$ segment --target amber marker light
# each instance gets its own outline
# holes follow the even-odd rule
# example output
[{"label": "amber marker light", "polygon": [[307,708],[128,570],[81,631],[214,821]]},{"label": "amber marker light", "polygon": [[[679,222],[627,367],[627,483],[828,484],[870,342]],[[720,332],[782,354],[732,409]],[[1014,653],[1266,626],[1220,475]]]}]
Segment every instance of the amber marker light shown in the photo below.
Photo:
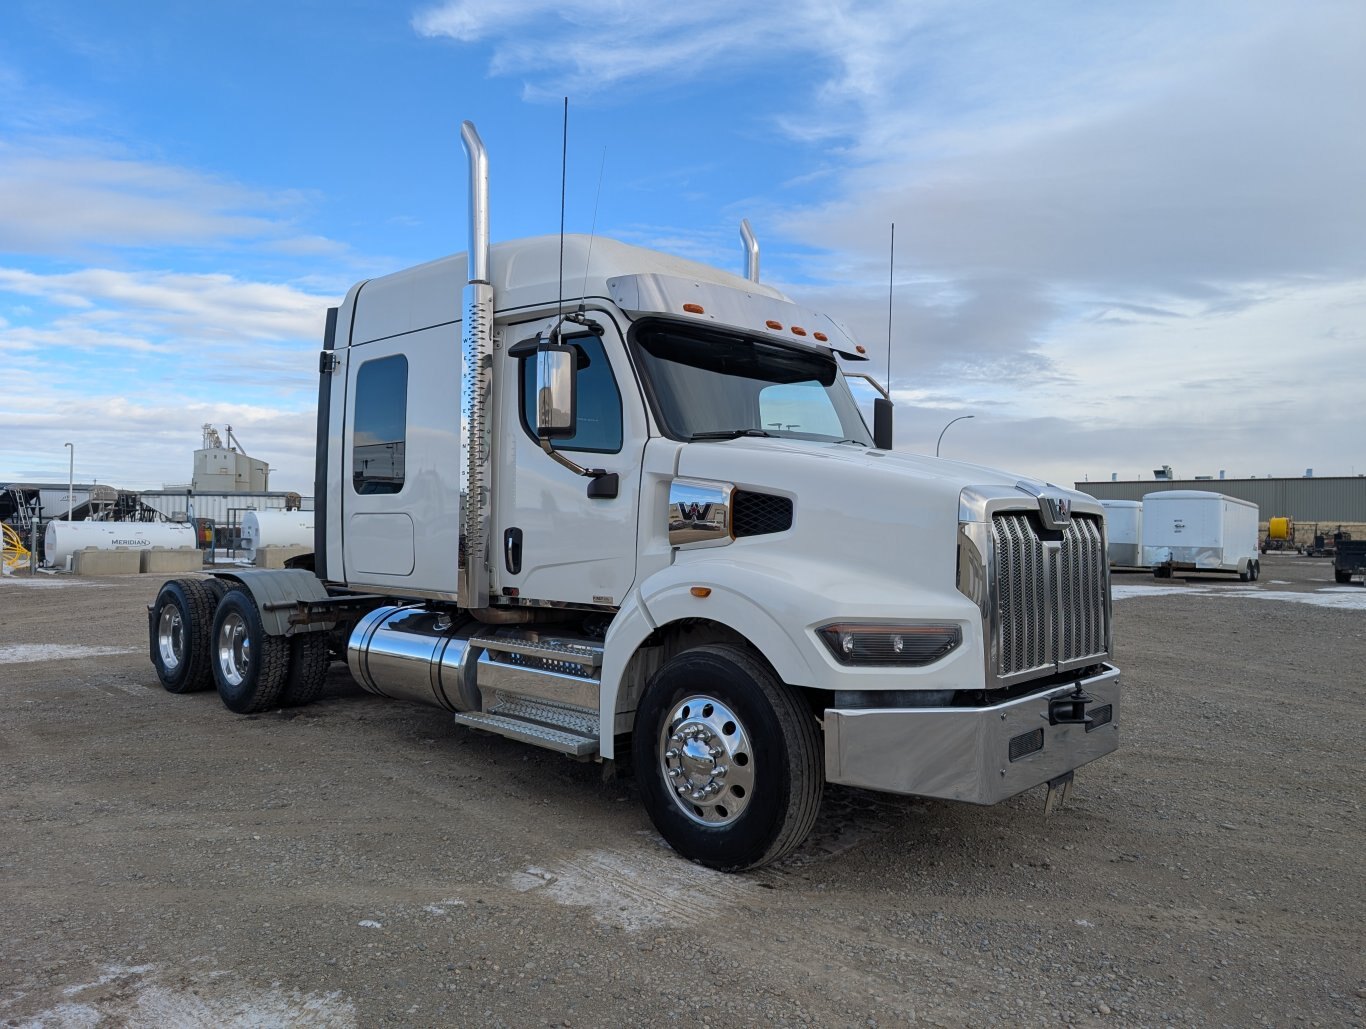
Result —
[{"label": "amber marker light", "polygon": [[770,329],[777,330],[781,330],[783,327],[782,323],[771,319],[766,321],[766,326]]},{"label": "amber marker light", "polygon": [[803,337],[807,335],[807,331],[803,327],[797,326],[792,326],[790,331],[795,335]]},{"label": "amber marker light", "polygon": [[695,303],[684,303],[683,308],[684,312],[696,314],[704,314],[705,312],[704,308],[700,305]]},{"label": "amber marker light", "polygon": [[817,331],[812,334],[814,339],[821,342],[828,342],[828,337],[824,332]]},{"label": "amber marker light", "polygon": [[862,345],[856,345],[855,349],[857,353],[862,354],[867,354],[866,348]]},{"label": "amber marker light", "polygon": [[693,586],[690,590],[691,595],[698,598],[705,598],[709,597],[712,591],[709,587]]}]

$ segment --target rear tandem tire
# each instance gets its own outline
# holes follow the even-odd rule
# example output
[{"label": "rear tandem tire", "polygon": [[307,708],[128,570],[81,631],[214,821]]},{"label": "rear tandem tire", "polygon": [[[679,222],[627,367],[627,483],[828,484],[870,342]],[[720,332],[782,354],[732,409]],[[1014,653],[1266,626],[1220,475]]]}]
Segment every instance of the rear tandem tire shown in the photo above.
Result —
[{"label": "rear tandem tire", "polygon": [[180,694],[205,690],[213,684],[211,671],[212,651],[212,623],[219,596],[217,580],[181,579],[166,581],[154,602],[151,620],[151,657],[158,679],[168,692]]},{"label": "rear tandem tire", "polygon": [[681,856],[722,871],[739,871],[775,861],[797,847],[809,835],[819,809],[824,784],[822,755],[815,718],[796,691],[782,682],[752,653],[738,646],[716,644],[696,647],[670,658],[651,679],[637,713],[632,742],[634,771],[647,812],[661,835]]},{"label": "rear tandem tire", "polygon": [[321,694],[331,660],[331,654],[328,636],[323,631],[297,635],[290,639],[290,651],[288,677],[281,696],[282,706],[301,706],[315,701]]},{"label": "rear tandem tire", "polygon": [[258,713],[278,705],[288,676],[290,664],[290,641],[287,637],[267,635],[255,602],[250,595],[239,589],[229,589],[220,601],[213,620],[212,637],[212,673],[221,699],[226,707],[239,714]]},{"label": "rear tandem tire", "polygon": [[1335,582],[1338,584],[1350,584],[1351,578],[1351,573],[1348,571],[1343,571],[1335,569],[1334,574]]}]

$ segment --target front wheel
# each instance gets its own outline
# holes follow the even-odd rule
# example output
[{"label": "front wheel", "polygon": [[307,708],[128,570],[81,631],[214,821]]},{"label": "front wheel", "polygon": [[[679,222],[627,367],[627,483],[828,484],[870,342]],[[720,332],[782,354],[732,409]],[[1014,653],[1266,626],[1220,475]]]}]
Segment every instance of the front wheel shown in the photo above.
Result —
[{"label": "front wheel", "polygon": [[693,648],[670,659],[651,679],[637,714],[633,738],[634,768],[648,815],[667,842],[684,857],[721,871],[739,871],[772,862],[796,848],[809,834],[819,809],[823,786],[821,752],[814,718],[795,691],[778,680],[753,654],[737,646],[716,644]]}]

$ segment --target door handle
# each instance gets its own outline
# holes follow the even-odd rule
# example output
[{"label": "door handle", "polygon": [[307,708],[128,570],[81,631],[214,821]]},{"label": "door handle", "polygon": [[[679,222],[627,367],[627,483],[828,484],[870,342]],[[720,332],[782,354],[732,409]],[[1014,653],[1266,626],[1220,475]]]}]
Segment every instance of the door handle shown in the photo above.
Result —
[{"label": "door handle", "polygon": [[523,534],[521,529],[513,527],[506,530],[504,536],[504,548],[505,566],[509,574],[515,575],[520,573],[522,561],[522,550]]}]

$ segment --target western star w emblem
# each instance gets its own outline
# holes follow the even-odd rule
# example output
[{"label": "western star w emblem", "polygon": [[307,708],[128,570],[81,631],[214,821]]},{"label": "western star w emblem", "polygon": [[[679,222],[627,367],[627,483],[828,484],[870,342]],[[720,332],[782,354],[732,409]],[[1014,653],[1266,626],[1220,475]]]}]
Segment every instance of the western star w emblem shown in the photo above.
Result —
[{"label": "western star w emblem", "polygon": [[1042,521],[1048,530],[1060,530],[1071,524],[1071,499],[1063,497],[1041,496],[1038,499]]}]

